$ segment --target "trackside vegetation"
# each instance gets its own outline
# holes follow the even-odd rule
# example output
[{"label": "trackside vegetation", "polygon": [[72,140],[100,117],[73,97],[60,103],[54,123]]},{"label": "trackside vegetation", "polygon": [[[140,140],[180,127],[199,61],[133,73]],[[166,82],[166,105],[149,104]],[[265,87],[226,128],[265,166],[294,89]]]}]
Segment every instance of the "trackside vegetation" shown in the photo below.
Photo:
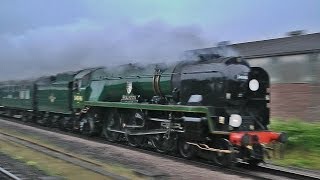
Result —
[{"label": "trackside vegetation", "polygon": [[276,131],[282,131],[287,133],[288,137],[288,142],[285,147],[285,153],[283,159],[274,159],[273,163],[280,165],[288,166],[292,166],[304,168],[320,170],[320,122],[311,123],[296,119],[283,120],[279,119],[272,119],[271,126],[270,124],[270,129]]}]

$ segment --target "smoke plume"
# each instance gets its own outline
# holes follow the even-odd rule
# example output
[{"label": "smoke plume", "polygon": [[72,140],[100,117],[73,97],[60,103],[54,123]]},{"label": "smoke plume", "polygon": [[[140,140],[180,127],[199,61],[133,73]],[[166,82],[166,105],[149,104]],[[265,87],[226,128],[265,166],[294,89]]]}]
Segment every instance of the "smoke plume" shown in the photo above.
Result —
[{"label": "smoke plume", "polygon": [[82,68],[100,66],[113,66],[128,63],[135,63],[146,64],[158,62],[168,62],[177,61],[182,52],[189,49],[208,47],[214,44],[210,41],[199,28],[192,26],[172,26],[160,21],[153,21],[142,25],[138,25],[130,23],[115,24],[111,25],[97,23],[82,19],[75,23],[57,26],[42,27],[28,30],[21,34],[4,34],[0,35],[0,57],[1,61],[0,72],[0,80],[35,78],[39,76],[54,74],[61,72],[73,70],[78,70]]}]

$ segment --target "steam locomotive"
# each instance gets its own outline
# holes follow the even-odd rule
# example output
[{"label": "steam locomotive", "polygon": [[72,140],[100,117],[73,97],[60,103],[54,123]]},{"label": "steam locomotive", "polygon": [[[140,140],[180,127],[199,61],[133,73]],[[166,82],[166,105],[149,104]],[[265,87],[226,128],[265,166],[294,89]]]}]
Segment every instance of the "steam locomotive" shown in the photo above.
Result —
[{"label": "steam locomotive", "polygon": [[28,81],[9,81],[0,83],[0,102],[2,115],[18,117],[23,121],[31,121],[48,126],[77,131],[87,135],[103,135],[108,141],[125,141],[132,146],[150,146],[160,152],[177,152],[185,158],[191,158],[197,155],[210,159],[221,165],[230,165],[240,160],[254,164],[262,162],[267,154],[266,144],[273,143],[285,143],[286,137],[284,133],[273,132],[268,130],[269,118],[269,111],[268,104],[270,100],[269,87],[269,77],[266,71],[258,67],[250,67],[248,63],[240,57],[226,57],[215,54],[197,54],[198,59],[179,62],[173,65],[155,64],[143,66],[135,64],[129,64],[116,67],[107,67],[91,68],[73,72],[61,73],[56,75]]}]

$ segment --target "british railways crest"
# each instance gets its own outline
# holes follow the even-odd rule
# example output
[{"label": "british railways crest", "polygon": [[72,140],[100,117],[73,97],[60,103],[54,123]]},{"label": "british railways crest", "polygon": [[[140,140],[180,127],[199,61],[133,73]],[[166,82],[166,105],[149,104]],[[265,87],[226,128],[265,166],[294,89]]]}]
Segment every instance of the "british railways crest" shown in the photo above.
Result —
[{"label": "british railways crest", "polygon": [[133,83],[128,81],[126,86],[126,90],[128,95],[131,94],[133,88],[132,84]]}]

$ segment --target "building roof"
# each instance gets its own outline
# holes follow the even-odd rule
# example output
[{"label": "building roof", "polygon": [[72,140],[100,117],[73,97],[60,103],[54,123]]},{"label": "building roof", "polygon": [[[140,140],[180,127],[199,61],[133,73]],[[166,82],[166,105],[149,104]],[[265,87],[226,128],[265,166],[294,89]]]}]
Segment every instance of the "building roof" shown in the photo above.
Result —
[{"label": "building roof", "polygon": [[242,43],[232,44],[215,47],[200,49],[191,50],[190,52],[198,53],[202,54],[216,52],[217,49],[227,49],[234,50],[241,56],[248,58],[263,57],[283,55],[296,54],[306,53],[313,52],[320,52],[320,33],[314,33],[312,34],[306,34],[291,36],[284,37],[280,38],[263,40],[259,41],[246,42]]},{"label": "building roof", "polygon": [[240,53],[240,55],[248,58],[253,57],[274,56],[279,55],[296,54],[312,52],[320,52],[320,33],[315,33],[311,34],[291,36],[281,38],[258,41],[249,42],[227,45],[233,48]]}]

